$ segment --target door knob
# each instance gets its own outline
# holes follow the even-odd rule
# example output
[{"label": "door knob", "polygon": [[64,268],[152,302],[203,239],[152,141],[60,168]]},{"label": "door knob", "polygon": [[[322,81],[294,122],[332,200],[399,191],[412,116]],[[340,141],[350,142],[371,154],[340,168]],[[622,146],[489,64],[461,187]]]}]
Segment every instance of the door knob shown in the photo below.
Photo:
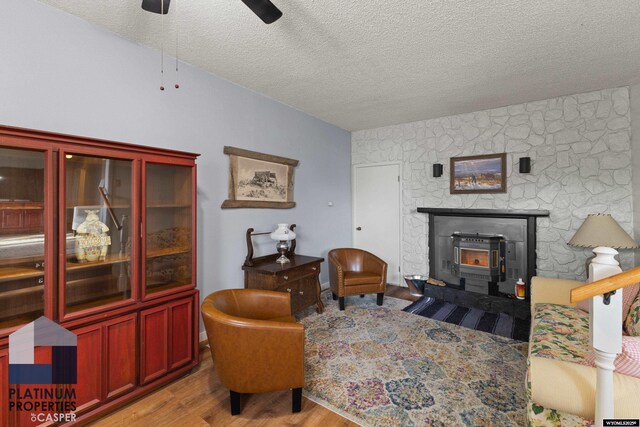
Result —
[{"label": "door knob", "polygon": [[357,227],[356,229],[357,231],[361,231],[363,229],[361,227]]}]

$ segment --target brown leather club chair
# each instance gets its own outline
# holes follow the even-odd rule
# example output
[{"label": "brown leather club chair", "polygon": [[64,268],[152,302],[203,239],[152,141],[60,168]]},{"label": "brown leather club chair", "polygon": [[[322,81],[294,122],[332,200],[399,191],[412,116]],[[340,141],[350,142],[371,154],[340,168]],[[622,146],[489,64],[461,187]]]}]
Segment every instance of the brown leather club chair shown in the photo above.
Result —
[{"label": "brown leather club chair", "polygon": [[344,310],[346,296],[359,294],[362,298],[365,294],[377,293],[377,303],[380,307],[383,303],[384,293],[386,289],[387,263],[376,256],[364,250],[352,248],[340,248],[331,250],[328,255],[330,266],[330,285],[334,300],[339,299],[339,309]]},{"label": "brown leather club chair", "polygon": [[249,289],[231,289],[216,292],[206,297],[200,307],[208,338],[210,349],[220,382],[230,390],[231,414],[237,416],[240,412],[240,393],[256,393],[292,389],[292,412],[300,412],[302,391],[304,384],[304,326],[296,322],[291,312],[290,293]]}]

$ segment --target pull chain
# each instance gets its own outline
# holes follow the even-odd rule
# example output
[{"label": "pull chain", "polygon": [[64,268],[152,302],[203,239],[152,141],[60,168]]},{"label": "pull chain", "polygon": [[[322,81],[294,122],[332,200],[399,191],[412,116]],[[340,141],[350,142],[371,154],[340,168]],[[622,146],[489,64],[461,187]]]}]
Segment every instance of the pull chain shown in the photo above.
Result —
[{"label": "pull chain", "polygon": [[175,59],[176,79],[175,88],[178,89],[180,88],[179,81],[179,69],[178,48],[178,44],[179,36],[178,38],[179,28],[179,21],[177,5],[177,1],[174,0],[174,5],[175,17],[174,22],[176,23],[175,28],[176,35],[175,48]]},{"label": "pull chain", "polygon": [[164,24],[164,0],[161,0],[161,8],[160,12],[161,16],[161,37],[160,35],[161,41],[161,80],[160,91],[164,91],[164,56],[163,46]]}]

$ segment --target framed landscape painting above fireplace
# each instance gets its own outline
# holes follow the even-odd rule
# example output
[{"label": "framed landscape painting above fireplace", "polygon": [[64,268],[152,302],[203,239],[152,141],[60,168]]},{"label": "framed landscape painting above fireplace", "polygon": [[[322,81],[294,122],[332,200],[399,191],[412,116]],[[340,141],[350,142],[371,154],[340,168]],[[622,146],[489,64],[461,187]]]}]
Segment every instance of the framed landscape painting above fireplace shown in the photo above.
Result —
[{"label": "framed landscape painting above fireplace", "polygon": [[506,192],[506,153],[461,157],[454,157],[450,159],[450,194],[502,193]]}]

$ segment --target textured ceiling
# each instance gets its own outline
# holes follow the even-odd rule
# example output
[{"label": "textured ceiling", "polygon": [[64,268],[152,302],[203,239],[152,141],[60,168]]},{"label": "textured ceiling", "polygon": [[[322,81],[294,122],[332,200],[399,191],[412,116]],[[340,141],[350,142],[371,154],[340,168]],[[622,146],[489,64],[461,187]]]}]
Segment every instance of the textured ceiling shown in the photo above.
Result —
[{"label": "textured ceiling", "polygon": [[[538,0],[534,1],[500,0],[433,1],[419,0],[272,0],[285,13],[280,20],[266,26],[239,0],[173,0],[169,14],[165,18],[165,50],[173,54],[176,24],[180,31],[179,53],[182,60],[348,130],[356,130],[460,113],[640,82],[640,2],[636,0]],[[140,9],[141,0],[40,0],[132,40],[155,49],[160,47],[160,17]]]}]

